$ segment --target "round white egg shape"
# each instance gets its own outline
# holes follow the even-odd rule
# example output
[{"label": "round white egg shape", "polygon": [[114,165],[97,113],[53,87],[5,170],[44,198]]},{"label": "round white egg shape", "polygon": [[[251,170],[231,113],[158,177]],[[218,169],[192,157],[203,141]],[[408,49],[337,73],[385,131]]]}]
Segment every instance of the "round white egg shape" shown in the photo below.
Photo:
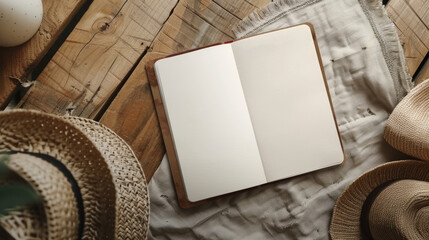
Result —
[{"label": "round white egg shape", "polygon": [[4,47],[17,46],[29,40],[37,31],[41,23],[43,15],[43,6],[41,0],[0,0],[0,46]]}]

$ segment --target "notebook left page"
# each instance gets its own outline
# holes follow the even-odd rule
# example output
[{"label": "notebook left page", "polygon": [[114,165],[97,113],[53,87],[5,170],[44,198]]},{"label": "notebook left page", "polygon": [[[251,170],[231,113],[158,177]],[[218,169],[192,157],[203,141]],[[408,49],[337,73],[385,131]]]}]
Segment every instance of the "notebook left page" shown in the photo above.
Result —
[{"label": "notebook left page", "polygon": [[265,175],[238,73],[236,68],[235,61],[230,45],[225,44],[159,60],[155,64],[155,69],[164,106],[166,112],[188,199],[192,202],[201,200],[266,183]]}]

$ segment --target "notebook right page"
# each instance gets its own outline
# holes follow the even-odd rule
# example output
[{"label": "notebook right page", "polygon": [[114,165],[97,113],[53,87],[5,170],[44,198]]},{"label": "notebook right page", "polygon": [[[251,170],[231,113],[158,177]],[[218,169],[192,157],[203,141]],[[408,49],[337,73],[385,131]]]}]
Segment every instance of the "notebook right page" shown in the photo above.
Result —
[{"label": "notebook right page", "polygon": [[232,43],[233,50],[239,74],[264,168],[266,177],[269,182],[297,175],[338,164],[344,160],[344,156],[330,103],[310,27],[305,24],[243,39]]}]

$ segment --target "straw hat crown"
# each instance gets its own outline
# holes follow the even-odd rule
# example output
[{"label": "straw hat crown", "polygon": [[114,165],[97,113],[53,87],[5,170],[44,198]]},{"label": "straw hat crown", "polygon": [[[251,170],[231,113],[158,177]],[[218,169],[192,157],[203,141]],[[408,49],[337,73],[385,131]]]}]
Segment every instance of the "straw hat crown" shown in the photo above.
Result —
[{"label": "straw hat crown", "polygon": [[384,138],[391,146],[402,152],[419,159],[429,161],[429,78],[427,80],[413,88],[409,94],[398,104],[390,116],[384,131]]}]

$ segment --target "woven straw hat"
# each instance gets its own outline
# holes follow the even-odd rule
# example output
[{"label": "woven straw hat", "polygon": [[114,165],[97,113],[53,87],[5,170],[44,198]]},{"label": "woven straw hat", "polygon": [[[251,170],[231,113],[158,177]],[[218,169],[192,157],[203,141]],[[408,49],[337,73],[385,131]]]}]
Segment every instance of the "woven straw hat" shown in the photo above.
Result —
[{"label": "woven straw hat", "polygon": [[[42,199],[41,203],[32,206],[28,206],[14,209],[7,215],[0,217],[0,225],[9,235],[15,239],[28,239],[29,235],[34,239],[77,239],[79,223],[77,201],[71,184],[67,178],[59,169],[42,159],[28,154],[18,153],[10,156],[10,158],[5,164],[14,172],[7,177],[9,181],[28,183]],[[5,239],[8,237],[2,236],[0,231],[0,239]],[[30,226],[23,229],[22,226]]]},{"label": "woven straw hat", "polygon": [[410,92],[396,107],[390,116],[387,123],[384,134],[385,140],[393,147],[409,155],[420,159],[429,161],[429,82],[429,78],[415,87]]},{"label": "woven straw hat", "polygon": [[429,179],[429,151],[429,79],[413,89],[396,107],[389,118],[384,133],[384,137],[388,143],[397,149],[409,155],[422,159],[427,161],[407,160],[399,161],[383,164],[364,174],[351,184],[339,197],[334,208],[330,229],[331,239],[429,239]]},{"label": "woven straw hat", "polygon": [[391,240],[402,239],[429,239],[429,231],[427,227],[429,226],[429,162],[414,160],[402,160],[381,165],[370,171],[364,174],[352,183],[341,195],[338,199],[335,205],[331,222],[330,233],[333,240],[340,239],[368,239],[383,240],[387,239]]},{"label": "woven straw hat", "polygon": [[[24,153],[36,156],[54,166],[71,182],[75,181],[74,197],[77,205],[79,217],[77,238],[88,239],[145,239],[147,234],[149,210],[149,201],[144,174],[139,163],[130,147],[118,136],[112,131],[100,124],[91,120],[74,117],[59,117],[34,111],[15,110],[0,113],[0,152]],[[44,201],[44,208],[48,207]],[[50,237],[46,239],[58,239]]]}]

